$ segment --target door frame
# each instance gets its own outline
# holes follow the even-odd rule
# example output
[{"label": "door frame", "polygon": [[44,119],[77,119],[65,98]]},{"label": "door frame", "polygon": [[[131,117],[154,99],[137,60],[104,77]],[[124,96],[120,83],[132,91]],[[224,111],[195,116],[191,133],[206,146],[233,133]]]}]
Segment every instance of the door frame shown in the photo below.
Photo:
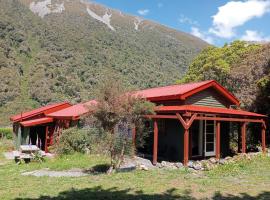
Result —
[{"label": "door frame", "polygon": [[[216,140],[216,124],[214,120],[204,120],[204,125],[203,129],[204,135],[203,133],[204,137],[204,154],[206,157],[213,156],[216,154],[216,144],[215,146]],[[213,142],[213,151],[208,151],[207,153],[206,148],[207,141],[206,134],[207,134],[206,131],[207,121],[209,121],[213,122],[214,129],[213,132],[214,141]],[[211,115],[211,117],[215,117],[215,115]]]}]

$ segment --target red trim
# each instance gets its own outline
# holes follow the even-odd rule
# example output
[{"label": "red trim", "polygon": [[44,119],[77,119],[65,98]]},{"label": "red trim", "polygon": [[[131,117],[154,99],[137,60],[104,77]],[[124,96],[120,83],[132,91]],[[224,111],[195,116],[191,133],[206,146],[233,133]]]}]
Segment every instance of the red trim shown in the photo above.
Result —
[{"label": "red trim", "polygon": [[246,123],[244,122],[241,127],[241,132],[242,146],[242,153],[246,153]]},{"label": "red trim", "polygon": [[[212,120],[221,121],[238,122],[247,122],[260,123],[262,124],[266,122],[262,119],[258,119],[244,118],[240,118],[220,117],[210,117],[198,116],[194,119],[197,120]],[[147,115],[144,117],[151,119],[177,119],[179,118],[175,115]]]},{"label": "red trim", "polygon": [[157,163],[158,146],[158,127],[157,120],[154,120],[154,135],[153,150],[153,164],[156,165]]},{"label": "red trim", "polygon": [[53,118],[45,117],[43,118],[42,118],[31,120],[20,122],[21,125],[25,127],[28,127],[38,125],[44,124],[48,123],[53,122]]},{"label": "red trim", "polygon": [[266,153],[266,129],[263,125],[262,127],[262,131],[261,132],[262,136],[261,134],[262,140],[262,149],[263,153]]},{"label": "red trim", "polygon": [[46,114],[60,110],[71,106],[71,104],[67,102],[63,102],[65,103],[61,103],[53,104],[42,107],[29,111],[23,113],[10,117],[10,120],[14,122],[17,122],[32,118],[36,117],[35,118],[43,116]]},{"label": "red trim", "polygon": [[220,159],[220,121],[217,121],[216,124],[216,159]]},{"label": "red trim", "polygon": [[150,97],[146,99],[149,101],[155,102],[160,101],[175,100],[181,99],[181,95],[169,95],[171,96],[167,96],[155,97]]},{"label": "red trim", "polygon": [[210,107],[204,106],[186,105],[182,105],[184,106],[160,106],[156,107],[155,111],[158,113],[168,113],[183,112],[187,112],[206,113],[224,114],[227,115],[235,115],[251,117],[256,117],[265,118],[268,116],[251,112],[240,110],[225,108]]}]

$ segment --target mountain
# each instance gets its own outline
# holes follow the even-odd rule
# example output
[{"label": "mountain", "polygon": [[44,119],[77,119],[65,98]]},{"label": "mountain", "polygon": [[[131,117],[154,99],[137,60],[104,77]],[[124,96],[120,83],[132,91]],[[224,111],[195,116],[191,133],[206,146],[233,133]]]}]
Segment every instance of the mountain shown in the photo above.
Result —
[{"label": "mountain", "polygon": [[119,11],[111,9],[95,3],[76,0],[0,0],[0,73],[1,77],[0,88],[0,124],[7,124],[9,114],[15,113],[52,102],[68,100],[75,102],[83,101],[93,97],[93,92],[98,81],[105,79],[107,74],[112,73],[123,79],[126,85],[138,88],[144,88],[170,84],[182,77],[191,61],[202,49],[209,45],[205,42],[189,34],[172,29],[151,21],[134,16],[127,15]]}]

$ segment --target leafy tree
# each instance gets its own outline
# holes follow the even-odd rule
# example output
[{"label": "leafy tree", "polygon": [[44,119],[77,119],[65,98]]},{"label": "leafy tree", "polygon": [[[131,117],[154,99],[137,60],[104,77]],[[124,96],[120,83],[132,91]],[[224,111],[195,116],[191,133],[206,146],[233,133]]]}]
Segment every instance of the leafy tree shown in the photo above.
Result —
[{"label": "leafy tree", "polygon": [[260,45],[254,44],[249,44],[243,41],[235,41],[229,45],[225,44],[222,48],[211,46],[203,50],[193,61],[189,67],[187,72],[185,76],[180,80],[176,82],[180,83],[184,83],[193,81],[197,81],[208,80],[212,79],[216,80],[224,86],[228,86],[227,82],[229,78],[232,65],[242,60],[247,54],[255,51],[260,48]]},{"label": "leafy tree", "polygon": [[[98,103],[90,108],[94,111],[89,116],[91,123],[89,124],[95,124],[95,126],[100,127],[104,130],[104,134],[108,135],[109,140],[108,145],[110,153],[111,161],[111,166],[107,173],[112,173],[113,170],[119,167],[123,159],[123,156],[131,153],[133,145],[132,144],[131,130],[135,126],[138,132],[143,129],[145,122],[144,115],[149,114],[153,114],[154,110],[154,104],[149,102],[144,99],[140,97],[136,96],[132,93],[127,92],[127,91],[119,80],[115,78],[106,78],[103,82],[99,84],[97,92],[97,101]],[[141,134],[137,134],[138,138]]]}]

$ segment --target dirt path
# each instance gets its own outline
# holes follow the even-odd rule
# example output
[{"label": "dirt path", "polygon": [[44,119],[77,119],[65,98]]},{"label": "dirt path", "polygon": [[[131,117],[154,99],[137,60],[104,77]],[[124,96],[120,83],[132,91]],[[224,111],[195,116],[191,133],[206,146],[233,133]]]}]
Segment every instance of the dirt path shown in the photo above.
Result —
[{"label": "dirt path", "polygon": [[55,177],[77,177],[86,176],[90,174],[85,171],[86,170],[79,169],[75,169],[60,171],[52,171],[47,168],[46,169],[42,169],[33,171],[27,172],[22,173],[23,176],[33,176],[40,177],[44,176]]}]

